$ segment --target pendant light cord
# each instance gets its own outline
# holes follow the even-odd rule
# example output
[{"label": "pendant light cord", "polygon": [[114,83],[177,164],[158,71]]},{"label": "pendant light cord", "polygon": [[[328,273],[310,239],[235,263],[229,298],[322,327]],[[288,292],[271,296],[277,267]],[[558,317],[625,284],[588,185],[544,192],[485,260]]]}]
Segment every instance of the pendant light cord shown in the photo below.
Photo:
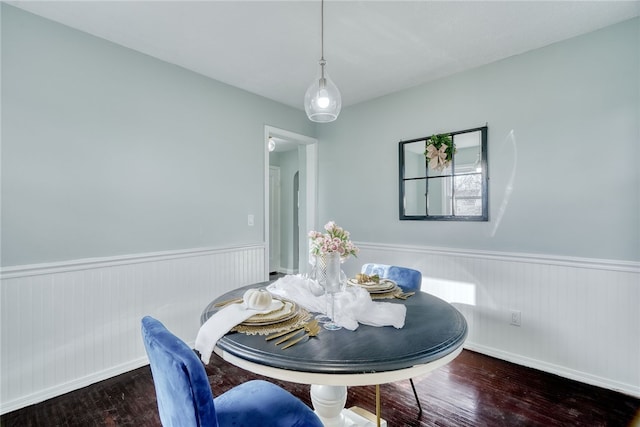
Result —
[{"label": "pendant light cord", "polygon": [[323,88],[325,83],[324,82],[324,67],[326,63],[325,59],[324,58],[324,0],[321,0],[321,61],[320,59],[321,72],[320,87]]},{"label": "pendant light cord", "polygon": [[321,61],[324,61],[324,0],[321,0]]}]

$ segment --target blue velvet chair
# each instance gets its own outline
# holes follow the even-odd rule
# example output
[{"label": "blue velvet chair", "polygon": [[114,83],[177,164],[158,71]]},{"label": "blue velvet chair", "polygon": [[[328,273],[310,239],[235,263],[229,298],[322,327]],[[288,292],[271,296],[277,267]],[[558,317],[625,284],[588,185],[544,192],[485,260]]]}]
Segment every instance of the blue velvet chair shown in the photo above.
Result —
[{"label": "blue velvet chair", "polygon": [[373,275],[377,274],[379,277],[389,279],[397,283],[400,288],[405,292],[412,291],[421,291],[422,275],[420,271],[414,269],[403,267],[389,265],[368,263],[362,266],[361,273],[369,275]]},{"label": "blue velvet chair", "polygon": [[[373,275],[377,274],[380,278],[385,278],[394,281],[404,292],[415,291],[420,291],[422,282],[422,275],[420,271],[405,267],[381,264],[367,263],[362,266],[361,273],[369,275]],[[412,378],[410,382],[417,403],[420,415],[422,412],[422,407]]]},{"label": "blue velvet chair", "polygon": [[156,391],[160,419],[164,427],[234,426],[239,427],[271,426],[276,427],[322,427],[321,421],[311,409],[294,396],[277,385],[261,380],[248,381],[222,394],[214,399],[204,366],[194,351],[181,340],[166,329],[162,323],[151,317],[147,316],[142,319],[142,336],[149,360]]}]

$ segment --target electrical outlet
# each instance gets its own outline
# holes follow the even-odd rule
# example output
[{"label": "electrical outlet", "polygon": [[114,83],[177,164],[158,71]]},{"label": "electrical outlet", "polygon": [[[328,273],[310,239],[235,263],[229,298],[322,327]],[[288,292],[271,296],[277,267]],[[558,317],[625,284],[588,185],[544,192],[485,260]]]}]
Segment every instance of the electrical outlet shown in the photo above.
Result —
[{"label": "electrical outlet", "polygon": [[515,310],[510,310],[511,318],[510,324],[516,326],[520,327],[521,325],[521,311]]}]

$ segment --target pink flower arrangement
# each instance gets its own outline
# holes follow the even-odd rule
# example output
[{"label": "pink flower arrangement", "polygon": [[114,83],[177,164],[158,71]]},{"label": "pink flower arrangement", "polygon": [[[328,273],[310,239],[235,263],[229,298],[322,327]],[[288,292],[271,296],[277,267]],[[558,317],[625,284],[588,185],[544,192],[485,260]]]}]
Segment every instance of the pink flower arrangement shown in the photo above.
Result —
[{"label": "pink flower arrangement", "polygon": [[310,239],[310,254],[317,256],[332,252],[339,252],[342,262],[352,255],[356,257],[359,250],[349,239],[350,233],[337,225],[333,220],[323,226],[327,233],[323,234],[317,231],[310,231],[308,235]]}]

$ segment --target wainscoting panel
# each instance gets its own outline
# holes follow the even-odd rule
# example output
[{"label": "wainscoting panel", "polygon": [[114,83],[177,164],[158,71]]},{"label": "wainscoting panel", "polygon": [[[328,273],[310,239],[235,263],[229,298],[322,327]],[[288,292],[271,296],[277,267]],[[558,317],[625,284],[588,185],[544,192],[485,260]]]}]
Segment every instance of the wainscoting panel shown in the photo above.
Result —
[{"label": "wainscoting panel", "polygon": [[[218,295],[239,286],[264,280],[264,246],[195,250],[9,268],[2,270],[0,296],[0,414],[20,408],[131,370],[147,363],[140,336],[140,318],[147,314],[157,317],[192,346],[199,326],[199,316],[206,303]],[[453,303],[465,316],[469,324],[468,348],[499,358],[588,383],[640,396],[640,266],[636,263],[531,255],[364,243],[356,242],[361,249],[358,259],[351,259],[343,266],[348,275],[356,274],[363,262],[375,262],[402,265],[418,269],[423,273],[423,289]],[[521,312],[521,326],[510,325],[512,310]]]},{"label": "wainscoting panel", "polygon": [[5,413],[67,392],[122,373],[148,363],[141,339],[140,320],[144,315],[153,315],[192,346],[199,327],[200,314],[207,303],[220,294],[243,285],[264,280],[264,245],[255,246],[168,252],[30,266],[11,267],[2,270],[0,299],[0,413]]},{"label": "wainscoting panel", "polygon": [[[591,384],[640,396],[640,263],[563,257],[362,243],[357,243],[361,250],[359,256],[343,265],[349,275],[355,274],[363,263],[374,262],[407,266],[421,271],[423,275],[422,289],[454,304],[466,317],[469,327],[467,348],[506,360]],[[517,326],[511,324],[513,312],[520,313],[521,325]]]}]

